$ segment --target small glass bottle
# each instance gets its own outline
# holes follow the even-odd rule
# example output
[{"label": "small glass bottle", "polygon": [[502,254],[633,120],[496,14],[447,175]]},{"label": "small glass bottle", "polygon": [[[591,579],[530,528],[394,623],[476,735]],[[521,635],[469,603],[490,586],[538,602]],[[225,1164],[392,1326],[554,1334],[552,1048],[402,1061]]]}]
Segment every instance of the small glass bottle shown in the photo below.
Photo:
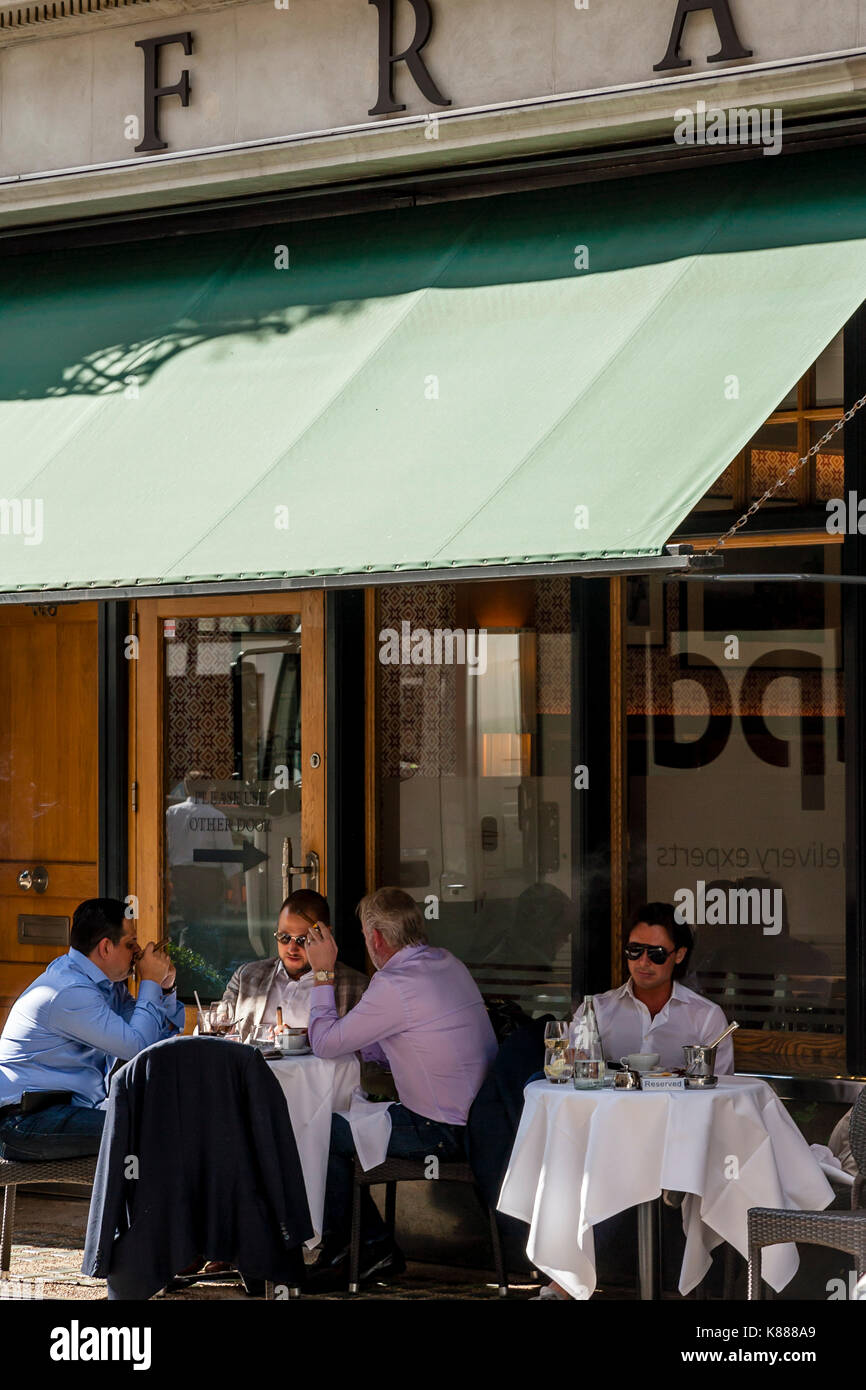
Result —
[{"label": "small glass bottle", "polygon": [[583,1013],[573,1021],[571,1028],[571,1042],[574,1059],[573,1086],[577,1089],[600,1089],[604,1086],[605,1064],[600,1034],[595,1011],[593,996],[584,996]]}]

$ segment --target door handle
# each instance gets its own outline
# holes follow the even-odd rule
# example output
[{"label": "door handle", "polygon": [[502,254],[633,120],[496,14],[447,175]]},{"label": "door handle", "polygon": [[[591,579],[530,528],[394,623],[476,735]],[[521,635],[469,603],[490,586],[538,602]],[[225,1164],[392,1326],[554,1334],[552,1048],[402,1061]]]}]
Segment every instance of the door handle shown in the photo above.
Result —
[{"label": "door handle", "polygon": [[309,880],[305,887],[317,892],[319,888],[320,862],[319,855],[313,851],[308,852],[305,865],[293,865],[291,861],[293,857],[292,842],[288,836],[283,839],[282,854],[282,882],[284,899],[289,897],[293,891],[292,880],[295,875],[304,876]]},{"label": "door handle", "polygon": [[38,865],[30,869],[25,869],[20,872],[17,880],[19,888],[26,891],[32,889],[41,894],[45,892],[48,884],[48,873],[44,866]]}]

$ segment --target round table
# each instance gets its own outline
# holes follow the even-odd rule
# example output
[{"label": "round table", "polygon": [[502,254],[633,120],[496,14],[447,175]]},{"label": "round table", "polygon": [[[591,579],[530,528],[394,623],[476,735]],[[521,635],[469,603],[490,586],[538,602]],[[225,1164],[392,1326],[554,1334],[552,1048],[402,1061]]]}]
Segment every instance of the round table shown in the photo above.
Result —
[{"label": "round table", "polygon": [[[638,1206],[643,1297],[656,1296],[652,1250],[647,1249],[661,1191],[686,1192],[681,1211],[687,1241],[678,1289],[684,1295],[700,1283],[711,1265],[711,1251],[725,1240],[747,1257],[747,1212],[752,1206],[823,1210],[835,1196],[801,1133],[767,1082],[750,1076],[721,1076],[717,1088],[676,1091],[578,1090],[538,1080],[526,1087],[524,1109],[497,1208],[525,1222],[530,1228],[527,1250],[530,1260],[576,1298],[590,1298],[596,1285],[592,1226],[632,1206]],[[766,1247],[762,1262],[763,1278],[778,1292],[790,1281],[799,1265],[795,1246]]]},{"label": "round table", "polygon": [[310,1247],[316,1246],[321,1237],[332,1116],[336,1111],[349,1111],[353,1090],[360,1084],[360,1064],[354,1055],[332,1060],[307,1054],[267,1061],[286,1098],[304,1177],[314,1236],[306,1243]]}]

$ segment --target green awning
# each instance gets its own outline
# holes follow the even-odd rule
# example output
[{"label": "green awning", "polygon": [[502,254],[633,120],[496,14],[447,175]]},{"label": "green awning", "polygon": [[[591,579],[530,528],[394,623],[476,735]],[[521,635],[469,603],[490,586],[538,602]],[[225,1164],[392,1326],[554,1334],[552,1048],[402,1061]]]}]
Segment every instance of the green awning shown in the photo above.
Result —
[{"label": "green awning", "polygon": [[679,524],[866,296],[866,190],[860,150],[849,150],[381,212],[5,258],[0,282],[0,590],[8,590],[359,573],[658,554]]}]

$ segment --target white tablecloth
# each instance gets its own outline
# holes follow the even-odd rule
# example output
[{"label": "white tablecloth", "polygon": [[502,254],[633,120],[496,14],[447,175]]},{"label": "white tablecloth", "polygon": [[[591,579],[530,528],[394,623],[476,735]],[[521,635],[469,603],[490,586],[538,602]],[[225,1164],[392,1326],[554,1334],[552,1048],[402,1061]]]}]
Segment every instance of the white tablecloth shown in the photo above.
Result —
[{"label": "white tablecloth", "polygon": [[[524,1110],[498,1203],[500,1210],[530,1225],[527,1253],[532,1261],[576,1298],[590,1298],[596,1284],[592,1226],[633,1205],[656,1199],[664,1188],[687,1193],[681,1212],[687,1242],[678,1289],[685,1295],[700,1282],[711,1265],[710,1253],[723,1239],[747,1256],[747,1210],[754,1205],[793,1209],[824,1209],[835,1195],[800,1132],[766,1081],[745,1076],[720,1078],[717,1089],[676,1092],[580,1091],[540,1080],[526,1087]],[[763,1253],[763,1277],[778,1292],[790,1281],[799,1265],[795,1246],[768,1246]]]},{"label": "white tablecloth", "polygon": [[360,1065],[355,1055],[330,1061],[308,1054],[268,1062],[286,1097],[305,1182],[314,1235],[306,1244],[311,1247],[316,1245],[321,1237],[332,1113],[350,1108],[353,1092],[360,1080]]}]

